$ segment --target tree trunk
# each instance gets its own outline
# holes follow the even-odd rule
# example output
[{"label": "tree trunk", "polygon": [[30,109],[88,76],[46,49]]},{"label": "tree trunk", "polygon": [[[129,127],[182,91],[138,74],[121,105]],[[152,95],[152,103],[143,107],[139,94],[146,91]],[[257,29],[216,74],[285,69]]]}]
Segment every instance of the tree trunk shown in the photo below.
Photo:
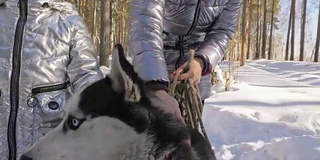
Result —
[{"label": "tree trunk", "polygon": [[319,50],[320,36],[320,4],[319,2],[319,6],[318,21],[317,34],[315,48],[314,58],[314,62],[318,62],[319,60]]},{"label": "tree trunk", "polygon": [[78,2],[78,10],[80,17],[82,14],[82,0],[77,0]]},{"label": "tree trunk", "polygon": [[120,17],[121,16],[117,15],[117,20],[116,33],[116,43],[121,43],[120,34],[120,29],[119,31],[120,25]]},{"label": "tree trunk", "polygon": [[245,57],[245,52],[244,47],[245,49],[246,35],[246,14],[247,4],[247,0],[244,0],[243,3],[242,18],[242,34],[241,32],[242,36],[241,51],[240,67],[241,65],[242,67],[245,63],[246,55]]},{"label": "tree trunk", "polygon": [[[262,44],[262,40],[263,34],[262,36],[263,30],[263,20],[260,19],[259,22],[259,42],[258,40],[259,44],[259,59],[263,58],[262,57],[262,51],[261,53],[262,46],[261,48]],[[262,8],[260,8],[259,12],[260,12],[259,14],[259,18],[262,14]]]},{"label": "tree trunk", "polygon": [[264,60],[266,57],[266,48],[267,32],[266,34],[267,30],[267,0],[264,0],[264,5],[263,3],[264,9],[263,22],[263,26],[262,41],[262,49],[261,54],[263,55],[261,55]]},{"label": "tree trunk", "polygon": [[[287,35],[286,46],[285,55],[285,59],[286,61],[289,60],[289,45],[290,35],[292,20],[292,11],[293,13],[292,8],[291,6],[289,19],[288,30]],[[293,3],[293,0],[292,1]]]},{"label": "tree trunk", "polygon": [[304,51],[305,31],[306,17],[307,1],[308,0],[304,0],[303,3],[303,7],[301,24],[301,30],[300,45],[300,55],[299,60],[302,61],[304,60]]},{"label": "tree trunk", "polygon": [[108,49],[109,50],[107,46],[108,46],[110,42],[109,39],[110,39],[109,30],[110,30],[109,25],[110,21],[109,16],[109,11],[110,7],[109,4],[110,4],[108,0],[101,0],[101,16],[100,41],[101,41],[100,46],[100,65],[104,65],[109,66],[109,62],[108,60],[109,54],[107,54]]},{"label": "tree trunk", "polygon": [[112,34],[113,18],[113,5],[114,1],[113,0],[109,0],[109,45],[108,43],[109,49],[109,53],[111,53],[114,43],[112,35],[114,34]]},{"label": "tree trunk", "polygon": [[125,32],[124,23],[125,23],[124,20],[125,19],[124,14],[124,6],[122,3],[121,8],[121,21],[120,22],[121,26],[120,30],[121,36],[121,44],[125,45],[124,44],[124,30]]},{"label": "tree trunk", "polygon": [[97,0],[92,0],[94,1],[94,5],[93,10],[94,8],[94,13],[92,19],[93,17],[93,25],[92,30],[91,33],[92,31],[92,36],[91,36],[94,41],[95,37],[96,25],[97,9],[96,6],[97,8]]},{"label": "tree trunk", "polygon": [[271,60],[275,57],[274,56],[272,49],[273,43],[272,45],[273,36],[274,20],[274,12],[275,4],[275,0],[272,0],[272,6],[271,21],[270,33],[269,40],[269,46],[268,55],[268,59]]},{"label": "tree trunk", "polygon": [[253,10],[252,12],[252,4],[253,0],[250,0],[249,7],[249,14],[248,29],[248,38],[247,53],[247,59],[250,59],[250,53],[251,39],[251,28],[252,14]]},{"label": "tree trunk", "polygon": [[[85,5],[84,9],[85,7],[84,16],[84,17],[88,18],[86,17],[88,16],[90,11],[89,9],[89,5],[88,1],[90,0],[85,0],[85,4],[83,5]],[[91,2],[92,0],[89,1]],[[88,21],[87,20],[87,22],[88,22]]]},{"label": "tree trunk", "polygon": [[292,23],[291,38],[291,51],[290,60],[293,61],[294,59],[294,49],[295,43],[294,45],[295,35],[295,10],[296,0],[292,0]]},{"label": "tree trunk", "polygon": [[259,12],[260,8],[260,0],[258,0],[257,11],[256,17],[257,21],[256,28],[256,47],[255,51],[256,49],[255,57],[254,59],[256,60],[260,58],[260,51],[259,38],[260,34],[259,33],[260,29],[259,25],[260,26],[259,22],[260,22],[259,16],[260,10]]}]

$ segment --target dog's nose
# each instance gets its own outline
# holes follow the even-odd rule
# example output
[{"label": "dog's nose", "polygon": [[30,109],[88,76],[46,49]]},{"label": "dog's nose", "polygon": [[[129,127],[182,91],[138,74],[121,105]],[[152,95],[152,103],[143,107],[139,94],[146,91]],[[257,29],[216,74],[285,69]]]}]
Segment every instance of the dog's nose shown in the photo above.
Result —
[{"label": "dog's nose", "polygon": [[25,155],[22,155],[20,159],[21,160],[31,160],[33,159]]}]

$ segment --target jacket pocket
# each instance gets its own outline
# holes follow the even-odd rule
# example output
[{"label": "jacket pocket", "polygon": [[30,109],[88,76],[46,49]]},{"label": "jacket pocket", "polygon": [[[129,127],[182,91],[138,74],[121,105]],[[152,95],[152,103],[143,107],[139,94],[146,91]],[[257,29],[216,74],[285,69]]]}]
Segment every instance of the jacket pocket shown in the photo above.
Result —
[{"label": "jacket pocket", "polygon": [[32,89],[31,91],[31,95],[28,100],[27,105],[30,107],[40,107],[43,113],[45,114],[55,112],[60,112],[63,108],[65,104],[67,97],[68,96],[66,91],[65,91],[69,86],[70,85],[69,81],[66,81],[66,82],[58,84],[38,87]]}]

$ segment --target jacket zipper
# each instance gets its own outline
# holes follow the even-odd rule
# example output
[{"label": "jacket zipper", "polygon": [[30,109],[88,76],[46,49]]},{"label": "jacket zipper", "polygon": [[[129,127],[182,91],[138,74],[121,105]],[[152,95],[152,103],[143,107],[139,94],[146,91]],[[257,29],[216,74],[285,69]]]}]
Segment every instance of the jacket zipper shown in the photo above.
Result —
[{"label": "jacket zipper", "polygon": [[38,103],[38,99],[36,97],[37,94],[42,93],[50,92],[64,89],[68,88],[70,85],[69,81],[66,82],[54,85],[48,86],[37,87],[32,89],[31,91],[31,95],[29,99],[28,100],[27,105],[30,107],[35,107],[37,104]]},{"label": "jacket zipper", "polygon": [[3,96],[2,98],[3,94],[2,96],[2,90],[0,88],[0,107],[2,105],[3,101]]},{"label": "jacket zipper", "polygon": [[191,26],[187,33],[187,34],[183,35],[185,36],[189,35],[191,33],[192,33],[195,28],[196,24],[198,21],[200,13],[201,6],[205,5],[204,4],[204,0],[198,0],[196,7],[196,8],[193,21]]},{"label": "jacket zipper", "polygon": [[32,89],[31,91],[32,95],[36,95],[36,94],[48,92],[60,90],[68,88],[70,84],[69,81],[66,82],[54,85],[48,86],[37,87]]},{"label": "jacket zipper", "polygon": [[9,152],[9,160],[16,160],[17,155],[16,140],[16,127],[17,115],[19,104],[19,84],[21,61],[21,50],[22,46],[23,34],[24,29],[27,18],[27,0],[19,0],[18,4],[19,8],[19,17],[15,34],[15,39],[13,48],[12,69],[10,87],[10,112],[8,126],[7,133]]},{"label": "jacket zipper", "polygon": [[195,28],[196,24],[198,21],[200,13],[200,10],[201,6],[204,6],[204,0],[198,0],[196,7],[193,21],[191,26],[187,33],[183,36],[178,36],[178,41],[177,45],[179,48],[179,55],[178,60],[177,60],[175,65],[176,69],[178,68],[182,57],[184,56],[183,42],[184,37],[188,35],[193,32],[193,31]]}]

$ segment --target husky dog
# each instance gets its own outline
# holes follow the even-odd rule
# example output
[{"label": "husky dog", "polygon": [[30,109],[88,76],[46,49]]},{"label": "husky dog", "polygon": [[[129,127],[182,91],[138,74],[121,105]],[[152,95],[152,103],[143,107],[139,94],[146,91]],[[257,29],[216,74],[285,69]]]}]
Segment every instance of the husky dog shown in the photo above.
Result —
[{"label": "husky dog", "polygon": [[196,130],[186,127],[182,122],[172,115],[165,113],[153,105],[150,99],[150,94],[143,81],[138,76],[130,63],[126,60],[122,46],[119,44],[115,46],[112,57],[112,67],[109,75],[93,84],[71,98],[66,107],[66,115],[62,122],[53,130],[43,137],[26,153],[22,155],[21,160],[215,160],[214,154],[210,146],[206,142],[201,134]]}]

